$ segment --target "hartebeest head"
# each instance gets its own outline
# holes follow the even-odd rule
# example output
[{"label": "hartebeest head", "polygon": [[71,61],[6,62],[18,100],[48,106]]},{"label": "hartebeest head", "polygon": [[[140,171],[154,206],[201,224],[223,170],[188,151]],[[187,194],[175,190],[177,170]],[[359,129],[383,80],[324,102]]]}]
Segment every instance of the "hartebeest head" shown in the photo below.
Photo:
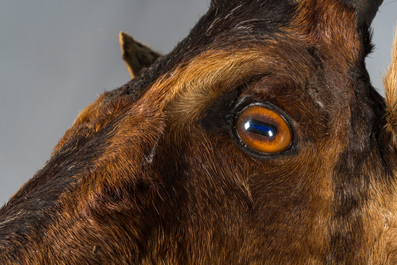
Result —
[{"label": "hartebeest head", "polygon": [[382,1],[299,0],[213,0],[209,10],[193,29],[190,35],[168,55],[161,57],[148,68],[141,70],[143,62],[152,63],[159,55],[123,36],[122,41],[125,61],[135,79],[118,89],[105,93],[83,111],[73,126],[60,141],[46,165],[0,210],[0,264],[333,264],[397,264],[397,187],[396,183],[397,111],[397,54],[386,80],[386,103],[371,86],[364,61],[371,48],[368,27]]}]

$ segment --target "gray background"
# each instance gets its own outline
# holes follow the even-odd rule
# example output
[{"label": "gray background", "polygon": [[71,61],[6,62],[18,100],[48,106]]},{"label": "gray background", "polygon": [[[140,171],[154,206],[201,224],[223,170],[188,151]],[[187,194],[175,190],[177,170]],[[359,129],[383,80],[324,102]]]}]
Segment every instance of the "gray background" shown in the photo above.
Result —
[{"label": "gray background", "polygon": [[[128,81],[129,76],[121,57],[118,41],[118,31],[126,31],[136,38],[163,53],[167,53],[184,37],[199,18],[207,9],[210,0],[86,0],[34,0],[0,0],[0,195],[0,207],[25,182],[42,166],[49,157],[53,147],[71,125],[78,113],[104,91],[116,88]],[[394,27],[397,20],[397,0],[386,0],[373,23],[375,51],[367,60],[368,66],[374,86],[382,93],[383,87],[381,77],[390,62],[390,52],[394,35]]]}]

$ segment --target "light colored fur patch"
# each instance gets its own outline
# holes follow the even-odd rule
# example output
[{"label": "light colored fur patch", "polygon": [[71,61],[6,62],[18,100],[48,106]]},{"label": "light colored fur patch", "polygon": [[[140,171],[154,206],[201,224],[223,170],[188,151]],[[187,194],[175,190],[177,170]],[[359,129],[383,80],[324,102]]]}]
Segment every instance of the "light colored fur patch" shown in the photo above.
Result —
[{"label": "light colored fur patch", "polygon": [[383,80],[385,88],[386,104],[386,122],[387,120],[386,128],[393,136],[393,142],[394,146],[397,146],[397,29],[396,31],[396,35],[394,43],[394,46],[392,54],[392,62],[388,70],[386,75]]}]

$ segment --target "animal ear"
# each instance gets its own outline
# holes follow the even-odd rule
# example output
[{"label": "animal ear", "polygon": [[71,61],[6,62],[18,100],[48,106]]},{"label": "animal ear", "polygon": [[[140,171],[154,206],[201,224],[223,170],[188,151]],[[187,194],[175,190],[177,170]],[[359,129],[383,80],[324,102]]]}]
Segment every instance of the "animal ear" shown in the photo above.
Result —
[{"label": "animal ear", "polygon": [[366,24],[370,26],[372,21],[376,14],[380,5],[382,4],[383,0],[342,0],[344,3],[354,7],[356,10],[357,21],[358,25]]},{"label": "animal ear", "polygon": [[157,58],[162,55],[154,51],[149,47],[137,41],[130,36],[124,32],[119,32],[119,41],[122,53],[122,57],[131,76],[132,79],[137,75],[139,71],[151,65]]},{"label": "animal ear", "polygon": [[383,80],[385,88],[386,114],[386,129],[391,133],[393,137],[392,136],[393,145],[397,148],[397,30],[394,42],[394,46],[392,54],[392,62],[388,70],[386,75]]}]

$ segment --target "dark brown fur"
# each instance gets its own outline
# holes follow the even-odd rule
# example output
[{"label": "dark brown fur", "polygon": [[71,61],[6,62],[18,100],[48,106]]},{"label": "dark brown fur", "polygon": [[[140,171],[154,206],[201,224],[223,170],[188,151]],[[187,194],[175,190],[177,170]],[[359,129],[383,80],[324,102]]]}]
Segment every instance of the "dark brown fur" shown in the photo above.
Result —
[{"label": "dark brown fur", "polygon": [[[219,1],[211,2],[210,9],[187,38],[178,45],[172,53],[161,58],[125,86],[104,94],[84,110],[56,147],[49,162],[0,210],[0,264],[393,264],[397,263],[396,182],[396,159],[395,124],[387,121],[395,119],[394,96],[387,105],[371,86],[364,63],[370,44],[367,25],[355,21],[368,21],[350,5],[346,5],[337,0],[309,1]],[[250,152],[233,138],[235,117],[243,107],[253,102],[270,103],[288,116],[293,128],[293,144],[287,152],[272,156],[263,156]],[[389,91],[395,90],[395,60],[389,74]]]},{"label": "dark brown fur", "polygon": [[149,67],[152,63],[153,64],[156,59],[162,55],[152,50],[147,46],[137,41],[130,36],[124,32],[119,32],[119,39],[120,47],[122,52],[123,60],[125,61],[127,69],[133,79],[143,68]]}]

